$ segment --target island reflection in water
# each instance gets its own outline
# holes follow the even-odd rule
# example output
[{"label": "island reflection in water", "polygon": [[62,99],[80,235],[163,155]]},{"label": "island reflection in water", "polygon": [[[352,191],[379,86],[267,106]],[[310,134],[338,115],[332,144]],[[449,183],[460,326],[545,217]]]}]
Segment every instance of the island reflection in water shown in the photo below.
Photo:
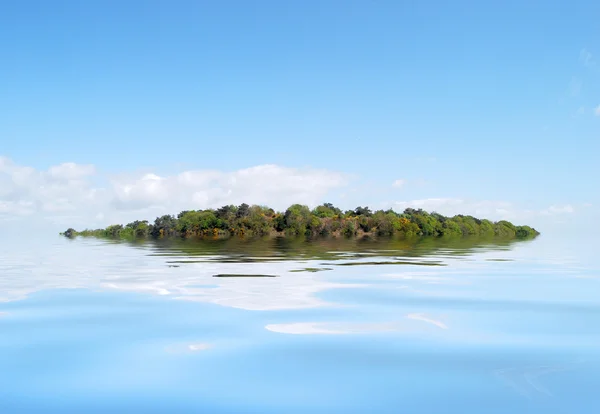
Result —
[{"label": "island reflection in water", "polygon": [[567,252],[552,250],[544,239],[528,242],[469,239],[339,239],[183,240],[123,242],[79,238],[7,243],[0,254],[0,368],[0,410],[8,412],[95,412],[139,410],[149,412],[398,412],[448,412],[448,406],[463,413],[496,412],[595,412],[599,405],[593,388],[599,385],[600,310],[597,267]]}]

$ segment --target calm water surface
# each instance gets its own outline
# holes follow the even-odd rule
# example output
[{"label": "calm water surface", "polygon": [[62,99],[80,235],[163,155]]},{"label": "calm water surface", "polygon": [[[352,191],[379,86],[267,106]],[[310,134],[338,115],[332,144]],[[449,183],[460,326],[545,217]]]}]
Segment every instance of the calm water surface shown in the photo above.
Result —
[{"label": "calm water surface", "polygon": [[530,243],[493,243],[477,241],[332,241],[306,242],[301,240],[123,243],[86,239],[7,240],[0,242],[0,413],[462,413],[599,413],[600,409],[600,274],[593,243],[557,241],[543,236]]}]

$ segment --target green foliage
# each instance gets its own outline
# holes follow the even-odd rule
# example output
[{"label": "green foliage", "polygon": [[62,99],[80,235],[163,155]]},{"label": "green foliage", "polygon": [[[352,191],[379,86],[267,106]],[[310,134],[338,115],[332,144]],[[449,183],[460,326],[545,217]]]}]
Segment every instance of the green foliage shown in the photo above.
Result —
[{"label": "green foliage", "polygon": [[389,212],[377,211],[373,216],[373,224],[376,229],[379,235],[391,235],[394,233],[398,219],[397,215],[393,212]]},{"label": "green foliage", "polygon": [[108,226],[105,230],[107,236],[115,237],[120,236],[121,231],[123,230],[123,226],[118,224],[116,225],[112,225]]},{"label": "green foliage", "polygon": [[325,204],[318,206],[312,211],[312,215],[322,219],[325,218],[332,218],[336,216],[340,216],[343,212],[338,208],[334,207],[331,203],[325,203]]},{"label": "green foliage", "polygon": [[253,206],[248,209],[248,213],[242,220],[243,227],[249,232],[253,234],[260,235],[264,235],[268,234],[271,230],[270,222],[269,220],[272,216],[272,210],[265,207],[259,206]]},{"label": "green foliage", "polygon": [[64,233],[60,233],[63,235],[68,238],[71,238],[77,235],[77,231],[75,229],[71,228],[69,228]]},{"label": "green foliage", "polygon": [[499,221],[496,225],[494,229],[495,233],[497,236],[506,237],[515,237],[516,235],[517,229],[512,223],[502,220],[504,221]]},{"label": "green foliage", "polygon": [[308,207],[303,205],[298,204],[294,204],[287,209],[284,215],[285,223],[286,227],[286,231],[291,234],[302,235],[306,235],[308,226],[311,220],[311,213]]},{"label": "green foliage", "polygon": [[124,233],[122,230],[121,235],[123,237],[144,237],[148,236],[151,230],[147,220],[140,221],[136,220],[136,221],[129,223],[125,226]]},{"label": "green foliage", "polygon": [[458,235],[462,236],[463,234],[461,226],[455,220],[451,219],[446,219],[442,224],[442,234],[445,236],[458,236]]},{"label": "green foliage", "polygon": [[343,234],[348,237],[354,236],[357,233],[356,224],[354,220],[347,220],[343,228]]},{"label": "green foliage", "polygon": [[521,238],[526,238],[533,234],[537,234],[536,230],[528,226],[524,225],[525,226],[517,226],[516,229],[515,234],[516,232],[516,237]]},{"label": "green foliage", "polygon": [[236,218],[242,218],[246,217],[249,213],[249,205],[244,203],[240,205],[236,212]]},{"label": "green foliage", "polygon": [[[480,230],[480,234],[483,235],[488,235],[486,236],[494,235],[494,223],[486,219],[482,220],[481,219]],[[529,228],[531,230],[531,234],[536,234],[536,233],[533,229]]]},{"label": "green foliage", "polygon": [[368,233],[369,232],[375,227],[374,222],[374,220],[370,217],[371,213],[369,211],[369,216],[363,214],[357,215],[357,218],[356,223],[359,229],[364,232]]},{"label": "green foliage", "polygon": [[372,214],[371,210],[367,207],[357,207],[354,211],[354,215],[357,216],[365,216],[370,217]]},{"label": "green foliage", "polygon": [[151,231],[151,236],[156,237],[170,236],[175,233],[177,224],[177,220],[173,216],[169,215],[165,215],[155,219],[155,221]]},{"label": "green foliage", "polygon": [[124,226],[116,224],[103,229],[77,231],[71,228],[62,233],[65,237],[86,236],[118,238],[169,237],[194,237],[234,235],[270,235],[268,234],[354,236],[364,234],[374,234],[382,236],[397,234],[409,237],[414,236],[478,236],[508,238],[532,238],[539,234],[536,230],[528,226],[517,226],[505,220],[494,223],[488,219],[481,220],[471,216],[459,215],[452,217],[446,217],[435,212],[429,213],[419,209],[406,208],[401,214],[391,210],[380,210],[373,212],[367,207],[360,207],[344,212],[328,202],[310,210],[306,205],[294,204],[282,213],[264,206],[243,204],[239,206],[227,205],[215,210],[188,210],[180,212],[177,216],[165,215],[156,218],[151,225],[146,220],[140,221],[136,220]]}]

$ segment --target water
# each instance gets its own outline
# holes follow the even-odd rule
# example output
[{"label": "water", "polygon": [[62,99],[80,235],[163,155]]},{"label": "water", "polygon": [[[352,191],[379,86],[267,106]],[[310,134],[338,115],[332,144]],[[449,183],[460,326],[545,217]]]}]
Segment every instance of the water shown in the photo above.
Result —
[{"label": "water", "polygon": [[284,240],[138,243],[119,243],[88,239],[69,240],[60,238],[2,241],[0,253],[0,413],[306,413],[595,413],[600,411],[600,274],[593,243],[566,243],[542,236],[533,242],[492,244],[485,241],[320,241]]}]

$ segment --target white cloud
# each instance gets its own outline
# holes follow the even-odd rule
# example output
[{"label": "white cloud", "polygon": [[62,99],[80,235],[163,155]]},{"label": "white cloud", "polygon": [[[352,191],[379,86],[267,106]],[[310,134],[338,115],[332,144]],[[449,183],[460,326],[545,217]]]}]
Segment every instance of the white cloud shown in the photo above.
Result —
[{"label": "white cloud", "polygon": [[68,163],[64,163],[57,166],[50,167],[48,171],[49,176],[59,180],[71,180],[78,179],[95,174],[95,167],[92,165],[81,165],[70,162]]},{"label": "white cloud", "polygon": [[569,204],[561,206],[555,205],[553,205],[541,211],[540,214],[544,215],[548,215],[569,214],[574,213],[575,210],[573,206]]},{"label": "white cloud", "polygon": [[410,207],[427,209],[461,205],[465,202],[461,199],[449,198],[430,198],[428,199],[423,199],[408,201],[401,201],[394,203],[400,208],[405,208]]},{"label": "white cloud", "polygon": [[[51,225],[57,227],[99,227],[114,223],[124,223],[138,218],[151,220],[162,214],[174,214],[187,209],[214,208],[227,204],[265,204],[281,211],[296,202],[313,206],[323,202],[342,198],[338,191],[345,187],[352,194],[353,188],[348,186],[349,177],[341,173],[324,169],[304,168],[291,168],[275,165],[263,165],[232,171],[208,170],[194,170],[163,176],[150,172],[113,177],[103,175],[91,165],[67,163],[40,170],[17,164],[5,157],[0,157],[0,219],[5,223],[17,221],[23,216],[32,216],[26,221],[39,220],[40,225]],[[494,220],[504,219],[529,223],[536,217],[545,217],[555,220],[579,209],[575,204],[555,205],[542,209],[538,206],[529,210],[523,210],[505,201],[483,200],[471,200],[460,198],[426,198],[407,201],[388,202],[380,207],[402,211],[408,207],[433,211],[446,215],[466,214]],[[404,181],[398,178],[393,186],[399,187]]]},{"label": "white cloud", "polygon": [[583,64],[585,66],[590,67],[595,65],[595,61],[594,61],[592,53],[587,50],[585,48],[580,51],[580,60]]},{"label": "white cloud", "polygon": [[600,105],[598,105],[594,110],[594,114],[597,116],[600,116]]},{"label": "white cloud", "polygon": [[39,171],[29,167],[17,165],[6,157],[0,157],[0,213],[7,214],[27,215],[36,212],[50,212],[55,213],[75,210],[79,208],[84,208],[97,202],[100,189],[92,189],[88,177],[94,173],[94,167],[89,165],[79,165],[72,163],[61,164],[50,168],[45,171]]},{"label": "white cloud", "polygon": [[166,207],[178,209],[201,208],[212,208],[232,203],[266,204],[275,208],[283,209],[296,202],[312,205],[320,203],[329,192],[346,184],[347,178],[343,174],[326,170],[288,168],[275,165],[263,165],[230,172],[210,170],[187,171],[174,176],[162,177],[150,173],[140,177],[124,177],[113,181],[113,205],[119,209],[130,210],[153,207]]},{"label": "white cloud", "polygon": [[33,202],[19,201],[16,202],[12,201],[4,201],[0,200],[0,214],[21,215],[27,215],[33,213],[35,210],[35,206]]},{"label": "white cloud", "polygon": [[[217,207],[226,204],[265,204],[281,210],[296,202],[311,205],[321,203],[331,191],[346,185],[347,177],[343,174],[332,171],[308,168],[300,169],[271,165],[262,165],[230,172],[211,170],[188,171],[169,176],[160,176],[152,173],[113,177],[102,177],[92,165],[83,165],[72,163],[61,164],[42,171],[30,167],[18,165],[6,157],[0,157],[0,216],[38,215],[68,221],[70,217],[78,217],[88,225],[104,224],[108,221],[124,221],[123,217],[139,217],[140,212],[163,214],[176,213],[181,210]],[[108,184],[104,189],[93,182],[106,180]]]},{"label": "white cloud", "polygon": [[402,179],[398,179],[394,181],[392,185],[394,187],[399,188],[403,187],[406,183],[406,180]]}]

